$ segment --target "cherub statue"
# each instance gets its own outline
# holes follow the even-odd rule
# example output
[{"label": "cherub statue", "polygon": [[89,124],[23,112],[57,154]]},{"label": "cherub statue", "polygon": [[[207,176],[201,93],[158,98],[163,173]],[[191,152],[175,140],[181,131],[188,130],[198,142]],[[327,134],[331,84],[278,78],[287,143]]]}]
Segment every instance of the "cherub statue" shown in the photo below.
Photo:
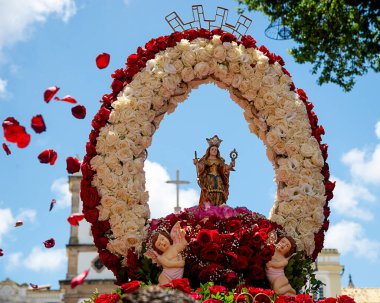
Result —
[{"label": "cherub statue", "polygon": [[219,147],[222,140],[216,135],[211,138],[206,139],[209,145],[204,156],[198,160],[196,153],[193,162],[196,166],[198,183],[201,189],[201,194],[199,204],[202,208],[207,203],[218,206],[226,203],[229,193],[229,177],[230,171],[234,171],[235,161],[238,155],[235,149],[230,153],[231,161],[229,165],[225,164],[225,160],[220,156]]},{"label": "cherub statue", "polygon": [[164,231],[160,231],[153,235],[151,243],[152,243],[152,249],[149,249],[144,255],[152,259],[153,262],[163,267],[163,270],[159,276],[158,281],[160,285],[168,283],[175,279],[179,279],[183,277],[185,261],[180,254],[186,247],[189,244],[185,238],[185,230],[180,228],[180,223],[178,220],[172,228],[170,234]]},{"label": "cherub statue", "polygon": [[296,244],[293,238],[286,236],[282,236],[277,240],[275,252],[271,260],[266,263],[266,275],[270,283],[272,289],[279,295],[295,296],[297,292],[293,289],[284,273],[284,269],[288,262],[291,257],[295,254],[296,250]]}]

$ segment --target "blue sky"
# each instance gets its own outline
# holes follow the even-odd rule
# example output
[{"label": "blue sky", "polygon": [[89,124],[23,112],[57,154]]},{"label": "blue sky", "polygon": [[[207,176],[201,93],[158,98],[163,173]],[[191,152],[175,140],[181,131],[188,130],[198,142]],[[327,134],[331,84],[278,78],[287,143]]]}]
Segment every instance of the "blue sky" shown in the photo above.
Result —
[{"label": "blue sky", "polygon": [[[0,246],[4,251],[4,256],[0,258],[0,281],[8,277],[19,283],[51,284],[56,288],[60,279],[64,279],[67,266],[65,246],[69,238],[69,225],[66,220],[70,212],[65,158],[69,156],[83,156],[92,118],[99,108],[99,101],[104,93],[110,92],[111,74],[116,68],[123,67],[127,56],[152,38],[171,33],[171,29],[163,18],[175,9],[185,21],[191,18],[191,4],[203,4],[207,16],[213,17],[216,7],[220,5],[230,9],[229,19],[232,24],[237,16],[234,10],[237,6],[234,1],[194,1],[80,0],[22,0],[14,1],[0,0],[0,121],[10,116],[17,118],[32,136],[30,146],[21,150],[10,143],[11,155],[0,152],[1,181],[0,200]],[[380,108],[377,90],[380,82],[379,74],[370,73],[358,79],[352,92],[344,93],[341,88],[330,84],[321,87],[316,84],[317,77],[310,73],[311,65],[297,65],[287,52],[294,42],[270,40],[263,35],[268,23],[267,19],[258,13],[246,13],[254,21],[248,33],[271,51],[283,57],[297,87],[306,91],[326,132],[322,141],[329,144],[329,162],[332,176],[337,182],[335,197],[331,204],[332,212],[325,248],[339,248],[342,263],[346,269],[341,281],[344,287],[348,282],[348,273],[352,274],[356,287],[380,287],[378,276],[380,268],[379,201],[380,169]],[[234,147],[239,151],[235,172],[231,175],[229,204],[233,206],[241,205],[267,215],[272,206],[276,188],[273,181],[274,171],[266,157],[263,143],[249,132],[241,110],[229,97],[228,92],[209,84],[192,91],[187,101],[179,105],[176,112],[166,117],[154,137],[146,166],[147,180],[153,217],[171,212],[175,202],[175,187],[164,182],[175,177],[175,169],[180,168],[182,178],[193,182],[181,190],[181,200],[184,205],[190,205],[197,202],[199,191],[195,181],[196,175],[192,160],[195,150],[202,156],[207,146],[205,138],[218,134],[223,140],[221,151],[225,159]],[[71,104],[53,101],[46,105],[42,96],[45,88],[54,85],[61,87],[58,96],[71,95],[88,108],[85,120],[78,120],[71,116]],[[47,147],[58,151],[58,160],[54,166],[39,163],[36,156]],[[48,130],[36,135],[30,126],[31,117],[42,113]],[[110,66],[104,70],[96,69],[95,58],[101,51],[111,54]],[[48,251],[41,242],[52,237],[56,238],[56,246]],[[49,205],[52,198],[59,200],[56,206],[49,214]],[[15,228],[13,223],[18,219],[24,220],[24,226]]]}]

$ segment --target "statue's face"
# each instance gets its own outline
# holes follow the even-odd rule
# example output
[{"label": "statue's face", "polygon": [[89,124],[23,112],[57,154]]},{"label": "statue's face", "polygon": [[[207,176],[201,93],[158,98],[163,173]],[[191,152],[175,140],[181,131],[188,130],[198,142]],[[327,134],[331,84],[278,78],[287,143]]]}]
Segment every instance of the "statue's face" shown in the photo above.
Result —
[{"label": "statue's face", "polygon": [[214,146],[213,145],[210,149],[210,155],[213,156],[217,156],[218,151],[218,147]]},{"label": "statue's face", "polygon": [[287,254],[290,250],[291,249],[291,245],[290,241],[286,238],[282,238],[278,243],[279,249],[278,249],[283,255]]},{"label": "statue's face", "polygon": [[155,242],[155,247],[161,251],[161,252],[165,252],[169,247],[170,245],[170,241],[164,236],[160,234],[157,239],[156,244]]}]

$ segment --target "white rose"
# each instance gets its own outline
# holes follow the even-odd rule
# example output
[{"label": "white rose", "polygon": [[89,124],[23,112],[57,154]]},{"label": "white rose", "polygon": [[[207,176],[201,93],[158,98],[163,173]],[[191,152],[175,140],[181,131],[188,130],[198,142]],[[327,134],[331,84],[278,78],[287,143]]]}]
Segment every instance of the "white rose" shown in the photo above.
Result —
[{"label": "white rose", "polygon": [[265,102],[267,105],[271,105],[277,103],[278,97],[277,95],[270,91],[269,91],[265,93],[264,92],[263,98]]},{"label": "white rose", "polygon": [[187,67],[191,67],[195,65],[196,61],[196,57],[193,51],[183,51],[181,59],[183,64]]},{"label": "white rose", "polygon": [[240,73],[240,66],[239,62],[231,62],[228,64],[228,68],[230,72],[238,74],[236,73]]},{"label": "white rose", "polygon": [[227,52],[226,59],[231,62],[236,62],[240,60],[241,55],[240,51],[236,48],[232,47],[234,48],[229,49]]},{"label": "white rose", "polygon": [[199,62],[201,63],[197,63],[194,68],[194,72],[196,77],[201,79],[206,77],[208,75],[209,71],[209,65],[205,62]]},{"label": "white rose", "polygon": [[166,77],[163,79],[163,87],[170,91],[174,91],[179,83],[180,83],[180,79],[179,76],[175,75],[171,75]]},{"label": "white rose", "polygon": [[173,63],[174,69],[175,67],[176,72],[181,72],[184,66],[183,65],[182,61],[178,59],[179,60],[175,60]]},{"label": "white rose", "polygon": [[178,44],[177,42],[176,48],[181,51],[185,51],[190,49],[190,42],[188,40],[184,39],[182,39]]},{"label": "white rose", "polygon": [[268,87],[273,87],[275,85],[275,81],[274,77],[269,75],[265,75],[262,79],[262,85]]},{"label": "white rose", "polygon": [[185,82],[189,82],[193,80],[195,76],[194,71],[192,67],[186,67],[182,70],[181,74],[182,80]]},{"label": "white rose", "polygon": [[217,45],[216,47],[215,45],[213,52],[213,56],[216,60],[216,61],[220,63],[225,61],[226,57],[226,49],[221,45]]},{"label": "white rose", "polygon": [[240,85],[243,79],[243,76],[240,74],[235,74],[232,81],[232,86],[236,88],[238,88]]},{"label": "white rose", "polygon": [[222,41],[220,40],[220,36],[218,35],[214,35],[211,40],[211,43],[214,45],[222,45]]},{"label": "white rose", "polygon": [[272,147],[273,146],[278,142],[279,142],[280,139],[277,134],[272,131],[269,131],[266,136],[266,144],[267,144]]},{"label": "white rose", "polygon": [[242,80],[239,86],[239,89],[243,95],[250,87],[250,81],[249,79],[245,79],[243,80]]},{"label": "white rose", "polygon": [[127,210],[127,206],[125,202],[121,201],[118,201],[112,205],[111,209],[112,213],[117,214],[122,214]]},{"label": "white rose", "polygon": [[115,189],[119,183],[118,176],[110,172],[111,173],[106,174],[105,176],[101,176],[103,180],[103,184],[108,188],[111,189]]},{"label": "white rose", "polygon": [[170,63],[166,63],[164,66],[164,71],[169,74],[175,74],[177,71],[174,65]]},{"label": "white rose", "polygon": [[255,108],[259,111],[263,110],[265,107],[265,102],[263,98],[257,97],[254,101]]},{"label": "white rose", "polygon": [[196,51],[196,57],[198,62],[207,62],[211,59],[211,55],[207,49],[202,47]]},{"label": "white rose", "polygon": [[250,89],[248,90],[243,94],[244,98],[245,98],[249,101],[253,101],[257,96],[257,91],[255,90]]},{"label": "white rose", "polygon": [[97,155],[91,159],[90,163],[93,170],[97,170],[100,167],[104,165],[104,158],[102,156],[98,155]]},{"label": "white rose", "polygon": [[312,146],[308,143],[304,143],[306,144],[301,144],[301,150],[300,148],[301,154],[305,157],[312,157],[313,153],[314,155],[314,150]]},{"label": "white rose", "polygon": [[312,163],[317,166],[322,167],[324,166],[324,160],[322,155],[321,152],[315,151],[317,152],[314,152],[311,158]]}]

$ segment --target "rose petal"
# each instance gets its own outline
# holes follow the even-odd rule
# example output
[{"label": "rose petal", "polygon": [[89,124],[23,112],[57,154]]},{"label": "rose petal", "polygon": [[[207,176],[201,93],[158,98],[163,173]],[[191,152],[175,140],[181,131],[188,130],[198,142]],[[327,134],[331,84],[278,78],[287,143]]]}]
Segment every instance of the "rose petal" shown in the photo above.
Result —
[{"label": "rose petal", "polygon": [[43,242],[44,246],[47,248],[51,248],[55,246],[55,242],[54,238],[51,238]]},{"label": "rose petal", "polygon": [[41,164],[42,163],[50,163],[50,165],[54,165],[55,162],[57,158],[57,153],[52,149],[47,149],[45,150],[39,154],[38,158]]},{"label": "rose petal", "polygon": [[82,273],[73,278],[70,283],[71,287],[71,288],[75,288],[77,286],[82,284],[87,276],[89,272],[89,268],[88,270],[86,270]]},{"label": "rose petal", "polygon": [[46,131],[46,126],[43,118],[42,115],[37,115],[33,117],[31,121],[31,126],[36,133],[41,133],[45,131]]},{"label": "rose petal", "polygon": [[80,163],[79,159],[72,157],[67,157],[66,160],[67,168],[66,168],[68,173],[71,174],[78,172],[79,172],[81,163]]},{"label": "rose petal", "polygon": [[30,135],[26,133],[25,128],[19,124],[19,123],[16,119],[12,117],[8,117],[3,121],[2,125],[4,133],[4,138],[8,141],[14,143],[16,143],[19,148],[23,148],[27,146],[29,144],[30,140]]},{"label": "rose petal", "polygon": [[8,146],[6,145],[8,144],[3,143],[2,146],[7,155],[10,155],[11,153],[11,152]]},{"label": "rose petal", "polygon": [[70,224],[70,225],[74,226],[78,226],[80,221],[84,219],[84,215],[79,213],[73,213],[67,218],[69,219],[67,219]]},{"label": "rose petal", "polygon": [[18,227],[23,225],[23,221],[19,220],[17,222],[16,220],[15,227]]},{"label": "rose petal", "polygon": [[69,95],[68,95],[64,96],[64,97],[60,99],[59,98],[55,99],[57,98],[54,99],[58,101],[59,100],[70,103],[75,104],[77,103],[76,99]]},{"label": "rose petal", "polygon": [[53,198],[50,204],[49,211],[51,211],[56,203],[56,200],[54,199]]},{"label": "rose petal", "polygon": [[73,116],[78,119],[84,119],[86,116],[86,107],[82,105],[78,105],[74,107],[71,110]]},{"label": "rose petal", "polygon": [[56,86],[52,86],[52,87],[47,88],[44,93],[44,100],[46,103],[50,103],[49,102],[53,97],[59,90],[60,88]]},{"label": "rose petal", "polygon": [[30,287],[33,289],[38,289],[38,285],[37,284],[29,283]]},{"label": "rose petal", "polygon": [[103,69],[107,67],[109,65],[110,59],[110,55],[107,53],[100,53],[96,58],[96,64],[99,69]]},{"label": "rose petal", "polygon": [[1,258],[4,254],[3,253],[3,249],[0,249],[0,256]]}]

